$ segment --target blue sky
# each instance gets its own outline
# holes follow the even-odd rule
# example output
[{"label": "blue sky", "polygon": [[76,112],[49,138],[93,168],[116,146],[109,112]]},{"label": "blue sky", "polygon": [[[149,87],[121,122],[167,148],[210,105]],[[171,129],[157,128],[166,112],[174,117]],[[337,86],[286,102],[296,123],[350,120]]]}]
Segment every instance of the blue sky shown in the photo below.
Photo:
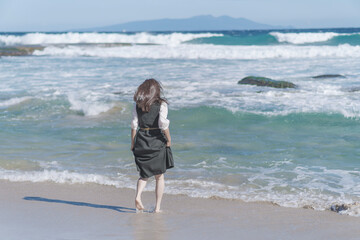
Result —
[{"label": "blue sky", "polygon": [[360,27],[360,0],[194,0],[138,0],[134,1],[110,0],[0,0],[0,31],[59,31],[69,29],[111,25],[136,20],[145,20],[167,18],[184,18],[198,15],[211,14],[215,16],[226,15],[234,17],[243,17],[258,22],[273,25],[290,25],[301,28],[342,27]]}]

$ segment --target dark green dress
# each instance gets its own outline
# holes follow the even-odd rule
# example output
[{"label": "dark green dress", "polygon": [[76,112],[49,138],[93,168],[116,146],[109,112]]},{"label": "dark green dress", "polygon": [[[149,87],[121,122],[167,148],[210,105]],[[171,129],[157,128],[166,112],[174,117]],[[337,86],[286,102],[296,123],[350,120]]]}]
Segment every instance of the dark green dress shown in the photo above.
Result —
[{"label": "dark green dress", "polygon": [[[151,105],[149,112],[143,112],[140,108],[136,106],[136,109],[138,120],[139,129],[135,137],[135,141],[134,146],[133,153],[135,157],[135,162],[141,178],[148,178],[154,175],[165,173],[167,169],[174,167],[173,159],[172,154],[170,147],[166,147],[167,140],[165,135],[159,127],[158,122],[159,119],[160,103],[155,103]],[[145,130],[143,128],[154,128],[156,129]]]}]

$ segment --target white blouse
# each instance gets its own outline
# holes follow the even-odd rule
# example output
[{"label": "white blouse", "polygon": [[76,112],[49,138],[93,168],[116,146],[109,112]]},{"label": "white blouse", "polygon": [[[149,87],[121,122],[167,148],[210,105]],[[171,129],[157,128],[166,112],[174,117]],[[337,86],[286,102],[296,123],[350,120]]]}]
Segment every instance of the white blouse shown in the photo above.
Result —
[{"label": "white blouse", "polygon": [[[165,130],[169,127],[170,122],[167,118],[168,112],[168,107],[166,102],[162,102],[160,107],[158,124],[160,129]],[[138,127],[138,118],[136,108],[136,104],[135,102],[134,107],[132,112],[133,118],[131,122],[131,128],[133,129],[137,129]]]}]

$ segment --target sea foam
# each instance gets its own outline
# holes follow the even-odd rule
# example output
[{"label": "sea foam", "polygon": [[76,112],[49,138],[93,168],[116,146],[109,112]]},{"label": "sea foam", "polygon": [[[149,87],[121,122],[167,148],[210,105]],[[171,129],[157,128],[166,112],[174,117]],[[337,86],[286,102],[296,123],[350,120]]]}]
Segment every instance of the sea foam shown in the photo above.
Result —
[{"label": "sea foam", "polygon": [[82,33],[71,32],[67,33],[56,34],[42,33],[29,33],[21,36],[11,35],[0,35],[0,46],[3,45],[9,46],[14,45],[31,45],[54,44],[69,44],[92,43],[121,43],[144,44],[158,44],[175,45],[198,38],[205,38],[217,36],[223,36],[223,34],[207,33],[181,33],[159,34],[152,34],[144,32],[134,34],[114,33]]},{"label": "sea foam", "polygon": [[0,108],[5,108],[15,105],[19,104],[28,100],[32,98],[33,97],[25,96],[23,97],[18,97],[12,98],[8,100],[2,101],[0,101]]},{"label": "sea foam", "polygon": [[295,44],[304,44],[309,43],[324,42],[329,40],[337,36],[358,35],[359,35],[359,33],[351,34],[345,34],[332,32],[312,33],[314,32],[300,33],[287,33],[275,32],[271,32],[270,35],[274,36],[279,42],[283,42]]},{"label": "sea foam", "polygon": [[96,183],[102,185],[116,186],[121,187],[125,187],[119,185],[120,183],[119,181],[113,180],[108,177],[96,174],[90,174],[80,173],[65,171],[47,170],[39,171],[24,171],[8,170],[0,169],[0,180],[7,180],[13,182],[44,182],[49,181],[57,183],[68,183],[72,184],[77,183],[83,184],[88,183]]},{"label": "sea foam", "polygon": [[[283,179],[276,179],[269,174],[284,170],[276,168],[264,169],[264,172],[252,173],[253,177],[248,179],[251,185],[245,186],[232,186],[207,180],[197,179],[167,180],[168,185],[166,189],[166,193],[171,194],[184,194],[191,197],[209,198],[218,197],[228,199],[237,199],[249,202],[268,202],[277,204],[284,207],[303,208],[311,208],[317,210],[327,210],[334,204],[342,203],[351,206],[347,210],[340,213],[355,216],[360,216],[359,204],[348,198],[342,194],[336,195],[331,195],[321,192],[322,184],[318,181],[312,181],[310,188],[293,188],[289,191],[284,189],[287,187],[287,183],[282,183]],[[61,184],[85,184],[92,183],[107,186],[113,186],[117,188],[130,188],[134,189],[134,183],[137,179],[132,179],[125,175],[118,174],[118,177],[110,177],[98,174],[80,173],[65,170],[65,171],[48,170],[38,171],[21,171],[0,169],[0,180],[7,180],[13,182],[32,182],[36,183],[45,182],[53,182]],[[301,181],[305,178],[314,176],[308,174],[308,170],[302,167],[298,167],[294,170],[299,176],[292,181]],[[342,178],[347,181],[347,175],[353,173],[337,170],[318,169],[326,174],[333,174]],[[352,190],[349,188],[349,182],[344,182],[344,188],[338,189],[334,188],[330,189],[335,191]],[[259,185],[260,182],[269,182],[269,184],[264,186]],[[154,183],[150,182],[148,191],[153,188]],[[318,173],[318,177],[323,178]]]},{"label": "sea foam", "polygon": [[83,100],[81,100],[73,95],[74,94],[69,94],[68,99],[71,105],[70,109],[75,111],[79,111],[81,112],[86,116],[95,116],[108,111],[112,108],[114,107],[114,103],[106,103],[93,100],[89,99]]},{"label": "sea foam", "polygon": [[160,59],[261,59],[282,58],[286,59],[297,58],[314,58],[337,57],[360,57],[360,46],[352,46],[345,44],[337,46],[293,46],[289,45],[283,46],[230,46],[208,45],[205,44],[201,45],[187,44],[185,45],[169,46],[165,45],[157,46],[143,46],[117,47],[103,48],[105,47],[68,46],[64,47],[50,46],[41,51],[39,50],[35,51],[33,55],[67,56],[70,57],[83,56],[102,57],[137,58]]}]

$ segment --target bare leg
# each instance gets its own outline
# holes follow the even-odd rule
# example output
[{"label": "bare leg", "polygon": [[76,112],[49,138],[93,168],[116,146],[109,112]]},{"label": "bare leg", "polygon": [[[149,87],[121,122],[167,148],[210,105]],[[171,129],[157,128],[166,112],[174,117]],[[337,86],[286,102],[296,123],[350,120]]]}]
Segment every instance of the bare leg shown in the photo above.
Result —
[{"label": "bare leg", "polygon": [[155,176],[156,180],[156,190],[155,188],[156,196],[156,200],[155,213],[159,213],[160,211],[160,207],[163,194],[164,190],[164,174],[160,174]]},{"label": "bare leg", "polygon": [[137,182],[136,196],[135,199],[135,206],[137,210],[144,210],[144,207],[141,200],[141,195],[146,185],[148,178],[139,178]]}]

